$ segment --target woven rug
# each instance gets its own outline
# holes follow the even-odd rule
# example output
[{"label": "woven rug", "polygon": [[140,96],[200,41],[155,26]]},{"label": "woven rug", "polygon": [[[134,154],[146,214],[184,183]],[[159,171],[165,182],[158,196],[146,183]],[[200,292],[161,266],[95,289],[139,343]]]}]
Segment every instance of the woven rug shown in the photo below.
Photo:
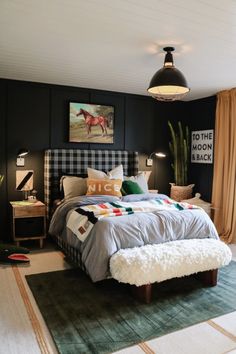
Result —
[{"label": "woven rug", "polygon": [[212,288],[205,287],[198,281],[192,277],[176,279],[155,285],[153,291],[153,301],[149,304],[143,304],[135,300],[129,292],[129,288],[112,280],[108,280],[97,284],[92,283],[82,271],[75,269],[39,274],[30,275],[26,277],[27,281],[59,351],[62,354],[85,353],[110,353],[118,350],[186,327],[236,310],[236,262],[231,262],[230,265],[220,270],[218,285]]}]

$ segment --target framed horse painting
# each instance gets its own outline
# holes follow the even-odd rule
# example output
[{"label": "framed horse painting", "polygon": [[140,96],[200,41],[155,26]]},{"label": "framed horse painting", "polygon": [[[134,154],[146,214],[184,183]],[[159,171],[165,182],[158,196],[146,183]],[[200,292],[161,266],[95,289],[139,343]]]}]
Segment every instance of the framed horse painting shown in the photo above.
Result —
[{"label": "framed horse painting", "polygon": [[109,144],[113,144],[114,134],[114,106],[109,106],[93,104],[70,102],[69,109],[69,142],[97,143]]}]

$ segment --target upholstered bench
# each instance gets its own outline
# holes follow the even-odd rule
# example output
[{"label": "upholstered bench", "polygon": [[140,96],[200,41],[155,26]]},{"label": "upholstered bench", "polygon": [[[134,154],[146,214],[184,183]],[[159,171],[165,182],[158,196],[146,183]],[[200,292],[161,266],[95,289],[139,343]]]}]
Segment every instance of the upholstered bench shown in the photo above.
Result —
[{"label": "upholstered bench", "polygon": [[206,285],[213,286],[217,284],[217,269],[226,265],[231,261],[232,255],[230,248],[221,241],[213,239],[191,239],[185,240],[173,241],[161,244],[155,244],[132,248],[122,249],[113,255],[110,260],[110,270],[113,278],[122,283],[127,283],[133,285],[137,296],[149,303],[151,299],[151,284],[164,281],[172,278],[176,278],[186,276],[197,273],[199,277]]}]

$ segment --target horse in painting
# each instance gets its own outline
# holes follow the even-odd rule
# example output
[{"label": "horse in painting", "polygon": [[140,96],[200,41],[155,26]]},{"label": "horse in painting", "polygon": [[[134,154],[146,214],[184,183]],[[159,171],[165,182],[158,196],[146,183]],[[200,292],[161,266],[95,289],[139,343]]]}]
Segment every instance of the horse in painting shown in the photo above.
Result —
[{"label": "horse in painting", "polygon": [[104,132],[107,136],[107,127],[109,127],[108,121],[106,117],[104,116],[93,116],[92,114],[85,110],[81,108],[76,114],[76,116],[83,115],[84,117],[88,135],[91,133],[91,127],[94,126],[100,125],[102,131],[102,135],[104,135]]}]

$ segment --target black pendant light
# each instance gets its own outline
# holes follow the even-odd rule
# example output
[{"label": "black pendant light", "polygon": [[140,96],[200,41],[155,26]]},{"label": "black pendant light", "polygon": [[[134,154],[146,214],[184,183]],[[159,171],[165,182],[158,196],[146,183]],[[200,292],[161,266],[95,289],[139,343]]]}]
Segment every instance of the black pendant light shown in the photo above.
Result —
[{"label": "black pendant light", "polygon": [[188,87],[186,80],[182,73],[174,66],[172,52],[176,49],[173,47],[166,47],[162,49],[166,52],[163,69],[162,68],[156,72],[151,80],[149,87],[147,91],[156,99],[162,101],[172,101],[181,99],[191,90]]}]

